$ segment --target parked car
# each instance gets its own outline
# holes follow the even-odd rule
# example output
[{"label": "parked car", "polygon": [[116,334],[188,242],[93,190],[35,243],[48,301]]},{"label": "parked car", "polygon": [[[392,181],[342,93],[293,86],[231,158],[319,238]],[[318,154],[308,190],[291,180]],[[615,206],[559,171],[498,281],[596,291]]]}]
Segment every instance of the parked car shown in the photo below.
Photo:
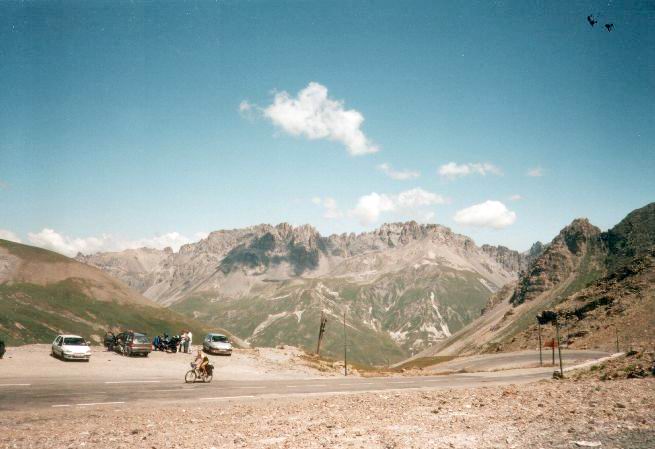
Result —
[{"label": "parked car", "polygon": [[204,352],[211,354],[227,355],[231,357],[232,351],[232,345],[229,340],[225,335],[214,333],[210,333],[204,338],[203,343],[203,348]]},{"label": "parked car", "polygon": [[64,360],[83,360],[87,362],[90,360],[91,354],[91,350],[87,341],[83,337],[76,335],[58,335],[52,344],[51,353],[54,357],[58,357]]},{"label": "parked car", "polygon": [[152,346],[149,338],[145,334],[128,331],[118,334],[115,338],[114,348],[116,352],[120,353],[127,356],[140,355],[147,357],[152,350]]}]

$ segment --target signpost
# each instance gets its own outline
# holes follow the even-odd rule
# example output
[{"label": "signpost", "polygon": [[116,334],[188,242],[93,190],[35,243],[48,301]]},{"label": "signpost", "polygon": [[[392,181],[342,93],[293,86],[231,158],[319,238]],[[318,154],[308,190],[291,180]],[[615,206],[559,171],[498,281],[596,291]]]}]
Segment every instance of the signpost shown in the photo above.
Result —
[{"label": "signpost", "polygon": [[[543,324],[551,323],[555,327],[556,331],[556,342],[554,339],[546,343],[546,346],[550,346],[552,349],[552,363],[554,367],[555,361],[555,355],[554,353],[555,347],[557,344],[559,358],[560,372],[560,376],[563,377],[563,365],[561,353],[561,349],[559,333],[559,327],[558,316],[556,312],[552,311],[544,311],[536,317],[538,322],[539,327]],[[540,331],[540,327],[539,330],[539,337],[541,340]],[[541,360],[541,351],[540,353],[540,362]]]}]

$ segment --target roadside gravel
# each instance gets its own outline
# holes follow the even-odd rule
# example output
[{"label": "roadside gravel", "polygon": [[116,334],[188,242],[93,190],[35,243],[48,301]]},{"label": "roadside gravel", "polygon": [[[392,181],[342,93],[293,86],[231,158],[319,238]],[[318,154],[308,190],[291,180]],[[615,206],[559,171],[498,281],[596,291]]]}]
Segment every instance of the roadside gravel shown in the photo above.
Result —
[{"label": "roadside gravel", "polygon": [[563,448],[586,447],[652,449],[655,445],[655,378],[608,381],[588,380],[545,381],[524,385],[468,389],[373,393],[212,403],[162,409],[132,408],[121,406],[63,409],[15,413],[10,416],[0,416],[0,448],[145,448],[150,449],[173,448],[384,448]]}]

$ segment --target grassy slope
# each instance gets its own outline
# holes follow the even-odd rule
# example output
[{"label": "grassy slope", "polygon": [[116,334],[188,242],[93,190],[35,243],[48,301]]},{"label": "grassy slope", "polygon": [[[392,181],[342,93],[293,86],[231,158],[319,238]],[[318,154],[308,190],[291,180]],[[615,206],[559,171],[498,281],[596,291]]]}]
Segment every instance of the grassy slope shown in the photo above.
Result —
[{"label": "grassy slope", "polygon": [[[29,279],[29,273],[19,272],[20,282],[13,280],[0,285],[0,336],[9,345],[50,342],[59,333],[75,333],[96,341],[110,328],[127,329],[144,332],[152,336],[163,332],[176,333],[188,328],[199,337],[210,330],[220,330],[152,303],[124,285],[101,272],[54,252],[0,239],[0,246],[36,270],[51,268],[53,264],[69,267],[76,277],[45,283],[32,283]],[[105,296],[100,300],[92,296],[88,291],[94,291]],[[93,280],[82,277],[90,273]],[[117,293],[121,298],[111,299]]]},{"label": "grassy slope", "polygon": [[31,284],[0,285],[0,300],[3,312],[0,316],[0,331],[9,345],[50,342],[57,333],[75,333],[91,339],[95,336],[102,336],[107,328],[130,329],[146,333],[152,336],[164,332],[177,333],[182,329],[189,329],[196,335],[202,335],[209,330],[209,326],[178,314],[168,309],[136,305],[128,306],[109,301],[96,301],[80,292],[77,282],[70,280],[43,286]]},{"label": "grassy slope", "polygon": [[[296,283],[284,283],[275,289],[234,300],[211,300],[216,296],[197,294],[172,306],[174,310],[226,328],[241,338],[249,338],[252,344],[262,346],[285,344],[297,346],[313,352],[315,348],[321,311],[325,307],[335,315],[330,316],[322,346],[322,354],[337,359],[343,358],[343,326],[340,315],[347,308],[349,359],[366,364],[385,364],[400,361],[409,355],[409,344],[397,344],[385,329],[397,329],[406,324],[415,330],[409,332],[427,342],[428,334],[418,330],[427,314],[428,323],[434,323],[429,293],[433,291],[451,330],[457,330],[476,317],[488,299],[490,293],[473,273],[445,269],[437,276],[424,276],[401,272],[364,285],[349,282],[343,279],[320,279],[328,291],[338,292],[338,299],[312,293],[320,290],[317,280],[306,280],[301,286]],[[363,323],[370,315],[381,323],[383,331],[378,331]],[[259,324],[276,315],[280,316],[252,336]],[[299,319],[292,311],[303,311]]]}]

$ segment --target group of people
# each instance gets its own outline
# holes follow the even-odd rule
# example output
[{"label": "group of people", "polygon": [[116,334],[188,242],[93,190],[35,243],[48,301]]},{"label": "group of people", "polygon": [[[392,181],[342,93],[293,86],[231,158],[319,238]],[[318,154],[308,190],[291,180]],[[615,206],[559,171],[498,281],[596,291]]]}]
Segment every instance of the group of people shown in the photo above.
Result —
[{"label": "group of people", "polygon": [[157,335],[153,340],[153,350],[166,350],[167,352],[171,350],[174,352],[190,353],[193,339],[193,335],[191,331],[187,330],[183,330],[180,334],[172,337],[165,333],[163,337]]}]

